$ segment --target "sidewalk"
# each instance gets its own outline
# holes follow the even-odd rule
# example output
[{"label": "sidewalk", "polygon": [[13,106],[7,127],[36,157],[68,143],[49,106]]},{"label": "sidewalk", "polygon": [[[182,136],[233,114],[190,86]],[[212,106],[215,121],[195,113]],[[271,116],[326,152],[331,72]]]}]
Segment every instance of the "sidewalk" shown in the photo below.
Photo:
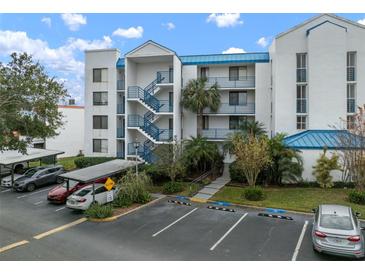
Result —
[{"label": "sidewalk", "polygon": [[218,178],[214,181],[199,191],[196,195],[192,197],[192,201],[205,201],[209,199],[230,181],[229,167],[229,163],[224,165],[224,170],[222,176]]}]

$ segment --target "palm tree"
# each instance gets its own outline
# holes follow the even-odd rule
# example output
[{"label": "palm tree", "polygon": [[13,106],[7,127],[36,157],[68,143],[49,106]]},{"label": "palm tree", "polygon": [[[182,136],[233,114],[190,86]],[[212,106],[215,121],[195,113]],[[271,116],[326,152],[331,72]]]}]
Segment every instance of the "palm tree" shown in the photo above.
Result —
[{"label": "palm tree", "polygon": [[252,120],[246,120],[242,126],[239,128],[246,134],[253,135],[254,137],[258,137],[266,134],[267,133],[265,129],[264,124],[260,122]]},{"label": "palm tree", "polygon": [[220,100],[219,87],[216,83],[207,89],[206,84],[207,78],[191,79],[183,90],[182,95],[182,99],[181,103],[183,107],[193,112],[197,113],[198,120],[197,127],[197,132],[199,137],[202,133],[203,115],[203,110],[208,107],[212,112],[216,112],[218,109],[220,104]]},{"label": "palm tree", "polygon": [[219,157],[219,152],[217,144],[210,142],[204,137],[199,136],[197,137],[192,137],[189,139],[184,141],[184,156],[187,163],[191,167],[198,167],[202,171],[206,171],[208,166],[212,167],[214,163]]}]

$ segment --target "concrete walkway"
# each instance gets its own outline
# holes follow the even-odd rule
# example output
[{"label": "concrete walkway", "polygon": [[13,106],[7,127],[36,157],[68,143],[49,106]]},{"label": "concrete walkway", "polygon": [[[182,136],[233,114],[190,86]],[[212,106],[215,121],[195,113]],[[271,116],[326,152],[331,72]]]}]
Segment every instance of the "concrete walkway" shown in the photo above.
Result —
[{"label": "concrete walkway", "polygon": [[203,201],[203,202],[209,199],[230,181],[229,167],[229,163],[224,165],[224,170],[222,176],[217,178],[217,179],[199,191],[196,195],[192,197],[192,201]]}]

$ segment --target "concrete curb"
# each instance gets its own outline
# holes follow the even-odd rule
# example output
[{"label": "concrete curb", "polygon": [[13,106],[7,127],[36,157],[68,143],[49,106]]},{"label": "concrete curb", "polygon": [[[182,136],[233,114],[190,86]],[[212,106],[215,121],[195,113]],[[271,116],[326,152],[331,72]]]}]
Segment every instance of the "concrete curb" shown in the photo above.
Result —
[{"label": "concrete curb", "polygon": [[116,220],[121,217],[126,215],[143,208],[151,205],[159,201],[164,198],[166,197],[164,196],[162,197],[157,198],[154,200],[150,201],[150,202],[137,207],[121,214],[116,215],[111,217],[99,219],[97,218],[88,218],[88,221],[93,222],[111,222]]}]

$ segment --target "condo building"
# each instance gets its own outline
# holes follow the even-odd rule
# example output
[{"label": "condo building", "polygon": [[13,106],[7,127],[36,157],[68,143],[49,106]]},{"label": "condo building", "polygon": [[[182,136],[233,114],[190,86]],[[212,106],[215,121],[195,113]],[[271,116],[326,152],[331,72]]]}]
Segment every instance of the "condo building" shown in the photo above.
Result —
[{"label": "condo building", "polygon": [[[137,158],[142,161],[151,162],[155,160],[154,150],[157,146],[170,143],[174,140],[186,139],[197,136],[197,115],[181,107],[182,90],[191,79],[206,78],[206,88],[217,83],[221,97],[220,108],[215,112],[204,110],[202,135],[210,141],[219,143],[220,148],[230,134],[238,130],[245,120],[254,120],[263,123],[270,137],[280,133],[287,133],[287,145],[302,151],[304,162],[303,179],[313,180],[312,167],[325,146],[331,151],[336,151],[336,131],[333,127],[342,127],[341,117],[350,127],[357,105],[365,104],[365,26],[331,14],[320,14],[276,36],[267,52],[230,54],[188,55],[182,56],[165,46],[152,41],[148,41],[122,56],[118,49],[89,50],[85,52],[85,137],[84,153],[89,156],[109,156],[127,159]],[[229,162],[234,159],[227,154],[224,161]]]}]

